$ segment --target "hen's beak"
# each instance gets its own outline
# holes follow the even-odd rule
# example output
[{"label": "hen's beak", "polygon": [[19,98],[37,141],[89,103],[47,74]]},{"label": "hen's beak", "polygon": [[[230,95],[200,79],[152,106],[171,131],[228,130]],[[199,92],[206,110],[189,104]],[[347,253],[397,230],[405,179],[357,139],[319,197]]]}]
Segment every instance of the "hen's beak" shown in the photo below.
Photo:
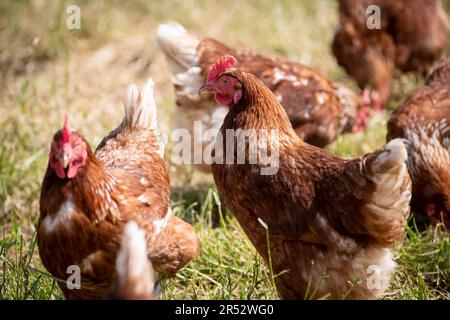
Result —
[{"label": "hen's beak", "polygon": [[214,83],[212,82],[208,82],[210,83],[206,83],[202,86],[200,88],[198,92],[199,95],[203,94],[207,92],[211,92],[212,91],[214,87]]},{"label": "hen's beak", "polygon": [[60,159],[60,164],[64,169],[68,167],[70,160],[70,156],[68,154],[64,154],[61,160]]}]

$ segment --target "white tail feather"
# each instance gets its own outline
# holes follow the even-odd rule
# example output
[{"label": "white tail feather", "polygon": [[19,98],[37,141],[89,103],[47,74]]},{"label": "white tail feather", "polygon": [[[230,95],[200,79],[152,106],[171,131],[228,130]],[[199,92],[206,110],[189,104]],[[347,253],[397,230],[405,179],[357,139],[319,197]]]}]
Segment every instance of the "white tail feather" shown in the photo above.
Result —
[{"label": "white tail feather", "polygon": [[200,41],[196,36],[189,34],[185,28],[176,22],[170,21],[169,22],[159,25],[156,32],[156,39],[157,45],[164,53],[168,63],[169,71],[174,75],[185,72],[190,68],[197,65],[199,60],[196,49]]},{"label": "white tail feather", "polygon": [[394,139],[385,145],[385,151],[379,154],[375,161],[372,164],[372,168],[375,172],[380,171],[384,171],[381,173],[386,173],[385,169],[390,170],[398,170],[395,168],[402,167],[406,167],[405,163],[407,159],[407,152],[404,139],[398,139]]},{"label": "white tail feather", "polygon": [[135,84],[131,84],[128,88],[127,93],[127,98],[124,103],[125,111],[125,123],[128,127],[133,128],[137,127],[146,128],[154,130],[158,130],[157,119],[157,114],[156,105],[153,93],[154,84],[152,79],[150,78],[140,93],[137,86]]},{"label": "white tail feather", "polygon": [[155,274],[147,253],[147,245],[144,231],[140,229],[135,221],[129,221],[125,227],[120,249],[117,256],[116,263],[116,268],[119,284],[119,286],[125,286],[133,285],[133,295],[149,296],[153,295],[155,279]]},{"label": "white tail feather", "polygon": [[127,93],[127,98],[124,102],[125,115],[124,120],[121,126],[130,128],[131,129],[139,127],[154,130],[158,140],[159,147],[158,154],[163,158],[166,143],[163,136],[158,132],[157,113],[156,103],[154,97],[154,82],[150,77],[145,85],[139,94],[139,89],[135,84],[131,84],[128,88]]},{"label": "white tail feather", "polygon": [[395,139],[386,144],[384,152],[380,153],[371,165],[372,174],[371,179],[376,185],[376,189],[372,196],[370,206],[373,211],[379,214],[401,214],[406,215],[409,209],[409,204],[411,196],[410,184],[405,184],[405,179],[409,179],[409,176],[406,163],[407,157],[407,151],[403,139]]}]

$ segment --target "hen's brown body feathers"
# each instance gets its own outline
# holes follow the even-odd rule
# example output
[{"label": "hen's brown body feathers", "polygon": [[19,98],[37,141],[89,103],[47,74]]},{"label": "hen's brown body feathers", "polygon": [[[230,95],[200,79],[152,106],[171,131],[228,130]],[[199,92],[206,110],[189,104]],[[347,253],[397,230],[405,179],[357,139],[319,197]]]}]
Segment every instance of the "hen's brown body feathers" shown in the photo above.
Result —
[{"label": "hen's brown body feathers", "polygon": [[[126,111],[126,116],[120,127],[101,143],[94,155],[86,141],[88,156],[86,165],[79,168],[75,177],[71,179],[60,179],[49,165],[43,181],[40,202],[40,216],[38,226],[38,245],[41,258],[45,266],[52,275],[62,280],[59,284],[66,297],[70,299],[97,299],[106,297],[107,291],[115,276],[114,265],[125,221],[135,220],[146,233],[149,254],[155,270],[166,275],[173,274],[199,253],[199,241],[192,227],[176,217],[172,217],[169,205],[169,179],[167,166],[161,156],[154,123],[148,118],[153,111],[144,108],[132,109],[141,103],[141,95],[138,100],[129,102],[131,110]],[[81,272],[81,289],[69,289],[64,281],[69,277],[67,268],[72,265],[79,267]],[[168,236],[166,227],[174,223],[180,226]],[[157,243],[164,240],[164,247]],[[166,251],[166,246],[172,250]],[[72,131],[73,135],[80,135]]]},{"label": "hen's brown body feathers", "polygon": [[388,123],[388,140],[399,137],[407,139],[409,156],[408,167],[413,183],[413,191],[412,206],[416,212],[425,214],[429,205],[435,205],[436,214],[440,211],[446,212],[445,222],[450,229],[450,222],[448,214],[450,210],[450,92],[450,58],[445,58],[428,77],[425,84],[404,101],[393,113]]},{"label": "hen's brown body feathers", "polygon": [[[406,151],[401,141],[397,140],[384,148],[366,156],[352,160],[343,160],[323,150],[304,143],[287,124],[288,117],[273,95],[261,82],[252,75],[234,69],[225,73],[240,79],[243,84],[243,95],[241,101],[231,109],[225,119],[221,130],[224,135],[225,129],[279,129],[279,169],[275,175],[260,175],[261,164],[212,164],[212,171],[220,193],[250,239],[268,264],[269,261],[265,230],[258,219],[262,220],[268,225],[274,274],[283,273],[275,279],[281,297],[288,299],[317,298],[321,297],[340,298],[349,291],[349,298],[377,298],[387,288],[391,272],[395,266],[389,248],[403,237],[406,218],[409,210],[410,182],[405,163]],[[372,266],[376,266],[381,284],[374,289],[369,282]],[[350,290],[349,282],[356,282],[359,277],[363,282]]]}]

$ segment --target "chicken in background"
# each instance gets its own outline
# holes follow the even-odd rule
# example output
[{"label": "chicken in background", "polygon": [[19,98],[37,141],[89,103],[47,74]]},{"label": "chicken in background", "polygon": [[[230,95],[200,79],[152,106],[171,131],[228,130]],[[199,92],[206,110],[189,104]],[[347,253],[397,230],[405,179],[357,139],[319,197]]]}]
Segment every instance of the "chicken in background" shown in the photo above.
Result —
[{"label": "chicken in background", "polygon": [[111,288],[110,299],[131,300],[153,300],[156,298],[154,293],[155,289],[155,274],[151,263],[148,258],[147,251],[147,245],[145,237],[145,232],[141,229],[135,221],[129,221],[125,226],[120,248],[116,260],[116,278]]},{"label": "chicken in background", "polygon": [[[403,238],[411,195],[411,183],[406,166],[407,152],[402,139],[395,139],[379,150],[352,160],[344,160],[322,149],[310,145],[301,140],[289,124],[288,116],[274,94],[256,77],[235,67],[236,61],[232,56],[225,56],[216,62],[209,71],[208,80],[200,90],[213,92],[217,102],[230,109],[221,128],[222,135],[217,139],[214,154],[216,162],[212,164],[212,172],[220,194],[261,256],[273,271],[278,291],[282,299],[327,298],[370,299],[379,298],[388,287],[395,264],[391,248]],[[259,157],[256,164],[250,164],[253,149],[248,143],[252,138],[242,141],[234,137],[235,146],[231,154],[233,164],[223,162],[229,155],[226,150],[234,141],[228,141],[225,132],[230,129],[251,132],[260,147],[266,141],[261,132],[266,132],[268,154],[279,154],[272,163],[262,162]],[[278,168],[275,174],[263,173],[270,165]],[[241,156],[245,156],[245,164],[236,164]],[[273,131],[277,130],[275,137],[268,138]],[[268,230],[270,247],[267,238],[266,230]]]},{"label": "chicken in background", "polygon": [[428,76],[424,85],[413,93],[394,111],[388,123],[387,141],[398,137],[407,139],[409,156],[408,167],[413,183],[412,207],[414,212],[420,213],[422,217],[428,217],[433,223],[442,222],[450,230],[450,91],[450,56],[441,61],[435,70]]},{"label": "chicken in background", "polygon": [[[217,104],[211,95],[198,96],[198,90],[205,81],[208,69],[222,55],[227,54],[235,56],[241,69],[254,75],[261,79],[268,88],[272,90],[278,100],[284,108],[296,133],[305,141],[319,147],[324,147],[342,133],[347,132],[358,132],[364,129],[370,117],[370,107],[361,105],[359,96],[347,88],[331,82],[315,71],[299,63],[274,57],[270,58],[256,53],[248,52],[237,52],[224,44],[214,39],[206,37],[199,37],[190,33],[182,26],[174,22],[168,22],[159,26],[156,33],[157,43],[165,55],[175,90],[177,110],[176,127],[181,128],[186,128],[192,133],[194,121],[202,121],[205,130],[212,128],[219,129],[230,108]],[[193,134],[194,140],[205,148],[211,142]]]},{"label": "chicken in background", "polygon": [[[339,8],[340,26],[335,35],[332,47],[332,51],[338,62],[355,81],[364,92],[363,98],[372,100],[374,105],[379,109],[386,105],[391,95],[391,88],[395,70],[398,69],[405,72],[413,72],[426,73],[435,60],[439,58],[447,46],[450,28],[447,15],[439,0],[339,0]],[[368,28],[368,17],[367,8],[374,5],[380,7],[380,29]],[[368,12],[373,15],[373,11]]]},{"label": "chicken in background", "polygon": [[[123,231],[123,227],[128,220],[135,220],[141,229],[146,231],[148,255],[156,271],[163,276],[172,275],[199,254],[199,240],[192,226],[172,215],[169,205],[169,179],[168,170],[161,153],[162,147],[157,138],[157,128],[156,107],[153,95],[153,83],[151,79],[140,93],[135,85],[131,85],[128,90],[128,98],[125,104],[125,115],[121,124],[106,137],[94,153],[87,142],[80,133],[70,128],[66,114],[63,128],[54,135],[51,147],[48,166],[42,185],[40,201],[40,215],[37,230],[37,242],[42,263],[54,277],[64,280],[58,283],[67,299],[100,299],[106,297],[115,275],[114,266]],[[69,288],[65,281],[69,277],[68,270],[73,267],[79,271],[80,288]]]}]

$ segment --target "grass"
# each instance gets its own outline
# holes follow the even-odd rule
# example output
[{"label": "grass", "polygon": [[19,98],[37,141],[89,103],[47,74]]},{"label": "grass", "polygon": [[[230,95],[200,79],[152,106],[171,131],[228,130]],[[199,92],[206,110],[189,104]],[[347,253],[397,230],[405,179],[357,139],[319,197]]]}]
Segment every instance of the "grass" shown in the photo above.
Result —
[{"label": "grass", "polygon": [[[54,280],[41,264],[35,243],[35,225],[37,220],[40,186],[46,165],[49,145],[52,135],[61,124],[62,115],[66,110],[71,116],[72,126],[78,128],[94,146],[105,133],[118,123],[122,116],[122,102],[126,86],[133,81],[141,85],[151,75],[155,81],[160,125],[167,132],[172,126],[174,114],[172,85],[162,54],[154,46],[153,31],[159,23],[170,19],[181,23],[195,32],[217,37],[237,48],[247,47],[268,54],[277,54],[308,64],[334,80],[354,88],[353,84],[333,60],[329,45],[337,22],[336,3],[328,0],[242,1],[228,1],[225,8],[220,1],[193,0],[187,1],[57,1],[0,1],[0,4],[0,163],[0,299],[63,299]],[[163,299],[265,299],[277,297],[270,270],[263,262],[249,242],[236,220],[227,214],[216,228],[211,228],[213,208],[217,198],[211,177],[200,174],[191,168],[171,166],[172,186],[172,204],[178,215],[193,223],[202,241],[202,254],[174,278],[163,282]],[[412,221],[405,241],[397,246],[396,258],[399,265],[385,299],[450,299],[450,242],[448,234],[441,229],[417,231]],[[344,157],[352,157],[371,151],[384,144],[387,114],[373,119],[365,134],[341,136],[328,150]],[[421,79],[401,75],[394,87],[393,107],[421,83]],[[66,6],[77,3],[81,9],[81,30],[66,29]]]}]

